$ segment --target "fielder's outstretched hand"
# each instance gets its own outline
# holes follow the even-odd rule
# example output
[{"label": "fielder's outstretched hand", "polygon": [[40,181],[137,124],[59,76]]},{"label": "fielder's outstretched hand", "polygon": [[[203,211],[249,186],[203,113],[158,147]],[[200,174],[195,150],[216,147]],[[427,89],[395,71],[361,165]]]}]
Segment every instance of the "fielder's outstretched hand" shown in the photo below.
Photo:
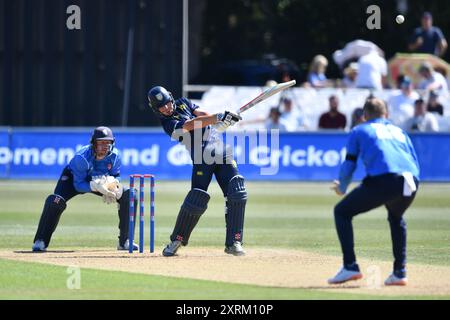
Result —
[{"label": "fielder's outstretched hand", "polygon": [[337,195],[341,196],[345,194],[345,193],[342,192],[339,187],[340,187],[340,184],[338,180],[334,180],[331,189],[334,190]]}]

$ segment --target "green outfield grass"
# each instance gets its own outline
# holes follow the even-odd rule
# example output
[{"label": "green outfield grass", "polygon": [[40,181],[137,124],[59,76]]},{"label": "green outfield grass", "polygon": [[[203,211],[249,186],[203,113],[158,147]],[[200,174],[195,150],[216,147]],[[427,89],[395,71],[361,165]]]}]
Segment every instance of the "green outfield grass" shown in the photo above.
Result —
[{"label": "green outfield grass", "polygon": [[307,299],[365,299],[378,298],[370,296],[340,293],[324,293],[316,290],[276,288],[246,285],[231,284],[219,282],[200,280],[182,279],[160,276],[144,275],[132,273],[118,272],[87,269],[82,269],[80,289],[68,289],[66,284],[68,277],[67,268],[58,266],[10,261],[0,259],[0,270],[10,270],[0,275],[0,283],[6,284],[0,288],[0,299],[7,299],[140,299],[161,299],[166,300],[183,299],[207,300],[211,299],[232,300],[257,300],[274,299],[278,300]]},{"label": "green outfield grass", "polygon": [[[85,287],[81,290],[68,290],[65,285],[66,268],[54,266],[0,260],[0,299],[12,298],[115,299],[184,299],[188,297],[194,299],[322,299],[371,298],[370,296],[323,292],[315,290],[276,288],[229,284],[204,281],[96,270],[83,270]],[[339,256],[340,251],[333,220],[333,207],[339,198],[330,191],[328,184],[317,183],[249,182],[247,186],[249,197],[245,225],[245,247],[274,247],[298,249]],[[448,184],[422,184],[415,202],[407,213],[408,231],[408,262],[450,266],[450,201]],[[54,181],[18,181],[2,180],[0,184],[0,250],[30,250],[45,197],[53,191]],[[116,206],[103,204],[100,198],[92,195],[83,195],[70,200],[52,240],[52,249],[109,247],[113,248],[117,245],[118,221]],[[356,218],[354,222],[358,256],[390,261],[392,256],[389,229],[385,210],[379,209]],[[157,182],[156,203],[156,250],[160,251],[166,243],[174,225],[179,206],[188,190],[190,182]],[[212,196],[207,213],[201,219],[190,240],[191,246],[223,247],[225,233],[223,207],[223,198],[218,187],[213,183],[210,190]],[[146,219],[148,234],[148,212]]]}]

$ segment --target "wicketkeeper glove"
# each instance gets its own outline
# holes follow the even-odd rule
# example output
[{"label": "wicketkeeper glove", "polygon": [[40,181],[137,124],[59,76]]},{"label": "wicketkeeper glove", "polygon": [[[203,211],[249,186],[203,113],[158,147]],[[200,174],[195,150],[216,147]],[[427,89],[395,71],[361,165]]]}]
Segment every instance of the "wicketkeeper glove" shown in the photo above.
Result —
[{"label": "wicketkeeper glove", "polygon": [[102,176],[98,178],[96,176],[90,183],[91,190],[94,192],[98,192],[107,197],[111,198],[120,199],[122,195],[123,191],[123,187],[117,179],[111,176]]},{"label": "wicketkeeper glove", "polygon": [[110,176],[108,176],[106,180],[106,187],[107,189],[115,194],[115,199],[119,200],[122,196],[123,192],[123,187],[119,180],[114,177]]}]

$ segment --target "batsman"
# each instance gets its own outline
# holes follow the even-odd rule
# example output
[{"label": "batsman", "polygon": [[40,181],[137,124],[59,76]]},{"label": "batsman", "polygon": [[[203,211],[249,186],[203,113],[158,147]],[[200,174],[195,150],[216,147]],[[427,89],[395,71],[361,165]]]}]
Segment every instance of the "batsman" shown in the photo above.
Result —
[{"label": "batsman", "polygon": [[210,196],[207,191],[214,174],[225,198],[225,220],[226,224],[225,253],[240,257],[246,253],[242,248],[243,240],[243,234],[244,218],[247,196],[243,177],[239,173],[230,148],[224,144],[220,133],[241,120],[240,116],[229,111],[215,114],[210,114],[202,110],[186,98],[174,99],[171,93],[161,86],[156,86],[149,90],[148,95],[149,106],[159,117],[164,130],[169,136],[183,144],[190,153],[193,163],[191,187],[179,211],[174,229],[170,237],[171,242],[163,249],[163,255],[167,257],[174,256],[179,248],[187,245],[191,234],[203,213],[206,211]]},{"label": "batsman", "polygon": [[[129,189],[124,189],[119,180],[120,176],[121,158],[115,146],[115,138],[110,128],[101,126],[93,131],[89,144],[79,150],[62,172],[53,193],[46,198],[32,248],[33,252],[45,252],[50,243],[51,238],[57,226],[61,216],[67,206],[67,202],[75,196],[81,194],[92,193],[103,198],[106,204],[118,203],[119,227],[120,232],[117,250],[129,250],[128,231],[129,211]],[[138,251],[138,246],[133,243],[133,249]],[[138,207],[136,200],[134,208]]]}]

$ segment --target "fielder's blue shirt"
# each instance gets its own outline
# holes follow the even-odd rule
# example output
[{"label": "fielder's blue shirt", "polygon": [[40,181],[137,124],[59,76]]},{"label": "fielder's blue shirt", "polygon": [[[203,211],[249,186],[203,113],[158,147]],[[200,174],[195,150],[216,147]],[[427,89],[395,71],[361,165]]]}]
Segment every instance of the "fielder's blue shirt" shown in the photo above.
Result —
[{"label": "fielder's blue shirt", "polygon": [[390,173],[396,173],[401,174],[405,172],[410,172],[414,177],[419,178],[420,169],[416,153],[409,137],[404,131],[387,120],[383,118],[378,118],[366,122],[357,126],[351,131],[347,146],[347,157],[340,169],[339,178],[341,192],[345,192],[351,181],[353,173],[356,168],[356,159],[360,157],[365,167],[367,176],[375,176]]},{"label": "fielder's blue shirt", "polygon": [[119,178],[120,173],[121,161],[120,157],[116,148],[113,149],[111,153],[101,160],[96,160],[91,145],[85,145],[75,155],[69,163],[68,166],[73,175],[75,189],[79,192],[86,193],[91,192],[90,183],[92,177],[104,175],[115,176],[113,177]]}]

